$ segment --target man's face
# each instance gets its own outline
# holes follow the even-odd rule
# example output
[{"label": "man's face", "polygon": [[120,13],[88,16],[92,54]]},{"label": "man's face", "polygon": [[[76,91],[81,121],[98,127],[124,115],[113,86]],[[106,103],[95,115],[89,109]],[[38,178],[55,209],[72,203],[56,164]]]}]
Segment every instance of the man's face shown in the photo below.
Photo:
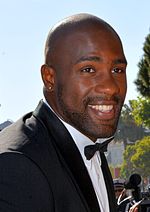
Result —
[{"label": "man's face", "polygon": [[121,108],[123,104],[126,92],[126,62],[122,47],[116,35],[105,30],[100,30],[97,28],[83,30],[82,32],[77,32],[73,33],[60,43],[59,47],[59,51],[56,56],[56,61],[58,62],[55,77],[54,89],[55,103],[56,107],[54,108],[55,112],[61,116],[61,118],[76,128],[94,141],[98,138],[108,137],[112,136],[115,132]]},{"label": "man's face", "polygon": [[116,199],[118,199],[122,192],[124,188],[122,187],[124,186],[118,186],[117,188],[117,186],[114,188]]}]

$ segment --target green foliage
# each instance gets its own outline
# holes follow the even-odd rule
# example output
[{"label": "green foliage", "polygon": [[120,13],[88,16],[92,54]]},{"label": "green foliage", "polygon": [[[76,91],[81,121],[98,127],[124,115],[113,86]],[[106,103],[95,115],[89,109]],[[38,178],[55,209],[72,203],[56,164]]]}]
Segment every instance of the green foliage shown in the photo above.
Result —
[{"label": "green foliage", "polygon": [[131,162],[131,158],[133,154],[134,156],[136,149],[135,151],[134,145],[129,145],[126,147],[126,151],[125,149],[123,156],[124,160],[123,158],[123,163],[121,167],[121,172],[120,170],[121,177],[124,177],[122,178],[127,179],[131,174],[135,172],[135,168],[134,170],[133,166]]},{"label": "green foliage", "polygon": [[136,79],[135,83],[137,87],[138,92],[139,91],[142,96],[146,97],[150,97],[150,35],[149,33],[145,40],[144,46],[143,48],[144,54],[141,60],[138,65],[139,69],[138,75],[137,77],[137,81]]},{"label": "green foliage", "polygon": [[149,177],[150,173],[150,136],[146,136],[141,140],[136,142],[135,145],[128,145],[124,153],[124,157],[123,164],[121,168],[121,176],[125,178],[128,178],[131,174],[136,173],[140,174],[143,178],[145,177]]},{"label": "green foliage", "polygon": [[142,140],[137,142],[135,145],[136,152],[135,153],[131,158],[131,163],[132,161],[133,167],[135,167],[137,171],[137,172],[141,174],[141,176],[146,177],[150,175],[150,136],[148,136],[142,139]]},{"label": "green foliage", "polygon": [[130,104],[132,109],[131,112],[132,115],[135,121],[135,122],[138,126],[142,125],[142,126],[150,129],[150,98],[138,97],[137,100],[130,100]]}]

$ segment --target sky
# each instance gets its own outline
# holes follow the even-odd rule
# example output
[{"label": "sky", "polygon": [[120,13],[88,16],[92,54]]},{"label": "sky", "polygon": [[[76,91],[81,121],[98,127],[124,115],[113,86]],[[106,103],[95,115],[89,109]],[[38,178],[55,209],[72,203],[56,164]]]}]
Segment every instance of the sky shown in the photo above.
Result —
[{"label": "sky", "polygon": [[0,0],[0,105],[0,123],[1,123],[9,119],[15,121],[28,112],[34,110],[39,101],[43,96],[42,90],[43,86],[40,73],[40,68],[44,61],[44,46],[47,35],[51,27],[60,20],[75,13],[90,13],[103,19],[111,25],[117,32],[121,38],[128,63],[127,72],[128,90],[125,103],[132,99],[136,99],[138,95],[134,82],[137,76],[138,70],[138,64],[143,54],[143,45],[146,37],[150,31],[150,11],[149,13],[150,4],[149,0],[100,0],[61,0],[57,1],[47,0]]}]

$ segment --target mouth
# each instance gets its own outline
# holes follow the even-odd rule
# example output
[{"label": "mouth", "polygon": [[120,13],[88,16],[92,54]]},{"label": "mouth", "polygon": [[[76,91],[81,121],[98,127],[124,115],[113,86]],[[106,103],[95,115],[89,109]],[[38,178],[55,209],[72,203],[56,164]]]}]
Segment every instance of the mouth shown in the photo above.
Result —
[{"label": "mouth", "polygon": [[97,104],[93,105],[88,105],[89,108],[92,114],[90,115],[94,116],[92,115],[96,116],[96,118],[103,120],[109,120],[114,118],[115,116],[115,109],[114,105],[110,104],[111,105],[100,104]]},{"label": "mouth", "polygon": [[88,106],[95,110],[99,112],[106,113],[108,113],[113,110],[113,105],[90,105]]}]

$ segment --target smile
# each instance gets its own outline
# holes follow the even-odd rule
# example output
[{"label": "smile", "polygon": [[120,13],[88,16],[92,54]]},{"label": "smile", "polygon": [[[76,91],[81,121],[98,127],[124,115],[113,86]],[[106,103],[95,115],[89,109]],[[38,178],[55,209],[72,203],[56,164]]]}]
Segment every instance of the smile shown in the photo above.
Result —
[{"label": "smile", "polygon": [[93,109],[99,111],[97,112],[102,112],[107,113],[111,111],[112,111],[113,107],[113,105],[89,105],[89,107],[91,107]]}]

